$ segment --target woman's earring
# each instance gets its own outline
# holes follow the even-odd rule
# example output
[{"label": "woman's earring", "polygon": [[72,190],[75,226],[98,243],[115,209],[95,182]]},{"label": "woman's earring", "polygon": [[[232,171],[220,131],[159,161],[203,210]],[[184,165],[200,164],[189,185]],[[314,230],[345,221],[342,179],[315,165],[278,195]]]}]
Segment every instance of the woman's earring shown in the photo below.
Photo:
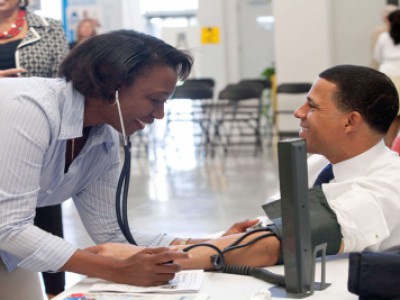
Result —
[{"label": "woman's earring", "polygon": [[116,98],[112,99],[111,100],[112,101],[114,102],[110,102],[110,100],[110,99],[108,99],[108,103],[110,106],[114,106],[118,103],[116,102],[119,101],[119,96],[118,91],[117,89],[115,93],[115,97]]}]

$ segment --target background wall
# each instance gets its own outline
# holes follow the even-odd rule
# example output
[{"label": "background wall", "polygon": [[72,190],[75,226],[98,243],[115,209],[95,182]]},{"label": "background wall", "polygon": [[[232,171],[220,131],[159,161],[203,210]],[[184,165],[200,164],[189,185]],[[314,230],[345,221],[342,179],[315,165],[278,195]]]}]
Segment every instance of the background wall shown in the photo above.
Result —
[{"label": "background wall", "polygon": [[[370,38],[373,29],[381,23],[381,10],[387,1],[381,0],[366,1],[362,0],[199,0],[198,19],[197,27],[182,29],[166,29],[162,31],[162,37],[172,44],[176,43],[178,35],[184,32],[188,42],[188,47],[195,57],[196,61],[194,77],[214,77],[217,82],[217,90],[230,83],[246,78],[258,77],[264,68],[275,64],[278,82],[289,81],[312,81],[320,71],[332,65],[347,63],[370,66],[371,54]],[[91,2],[96,1],[101,14],[100,19],[102,32],[120,28],[131,28],[141,31],[146,31],[144,19],[140,14],[139,0],[85,0]],[[215,44],[200,44],[201,28],[209,26],[220,28],[220,42]],[[276,21],[267,26],[261,26],[255,19],[272,15]],[[56,2],[75,1],[78,0],[42,0],[42,7],[45,12],[48,1]]]},{"label": "background wall", "polygon": [[361,0],[275,0],[273,4],[275,20],[275,54],[278,82],[305,81],[313,81],[319,72],[333,65],[346,63],[369,66],[371,59],[371,34],[374,28],[381,23],[381,11],[386,2],[382,0],[367,1]]},{"label": "background wall", "polygon": [[333,64],[341,64],[350,63],[362,65],[370,65],[372,49],[371,48],[371,36],[373,29],[382,23],[381,18],[381,12],[386,2],[385,0],[375,0],[371,1],[355,0],[334,0],[332,10],[332,23],[333,31],[332,42],[334,46],[333,59]]}]

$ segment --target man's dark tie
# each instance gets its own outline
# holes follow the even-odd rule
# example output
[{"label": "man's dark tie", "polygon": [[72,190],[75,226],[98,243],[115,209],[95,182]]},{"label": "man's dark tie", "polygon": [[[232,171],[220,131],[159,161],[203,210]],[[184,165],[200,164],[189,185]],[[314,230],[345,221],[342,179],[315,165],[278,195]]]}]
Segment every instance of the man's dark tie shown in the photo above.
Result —
[{"label": "man's dark tie", "polygon": [[322,183],[327,183],[334,178],[332,167],[332,164],[328,164],[319,174],[313,186],[316,187],[320,187]]}]

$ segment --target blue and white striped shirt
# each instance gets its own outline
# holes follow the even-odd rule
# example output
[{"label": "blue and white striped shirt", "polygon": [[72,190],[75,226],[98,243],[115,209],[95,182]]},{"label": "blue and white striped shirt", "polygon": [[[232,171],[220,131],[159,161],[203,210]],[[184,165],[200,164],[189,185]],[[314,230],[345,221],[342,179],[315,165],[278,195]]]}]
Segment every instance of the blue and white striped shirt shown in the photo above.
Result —
[{"label": "blue and white striped shirt", "polygon": [[[117,132],[108,125],[104,125],[93,127],[83,149],[70,165],[68,172],[64,174],[66,140],[82,136],[84,105],[84,97],[73,89],[71,84],[61,79],[27,78],[0,79],[0,177],[0,257],[11,272],[17,266],[33,271],[55,271],[61,268],[77,249],[77,247],[34,226],[33,222],[36,207],[48,206],[58,204],[72,197],[85,227],[91,237],[97,243],[112,242],[127,242],[120,231],[115,215],[115,195],[119,172],[119,141]],[[140,246],[168,246],[174,238],[163,234],[150,234],[133,230],[133,235]]]}]

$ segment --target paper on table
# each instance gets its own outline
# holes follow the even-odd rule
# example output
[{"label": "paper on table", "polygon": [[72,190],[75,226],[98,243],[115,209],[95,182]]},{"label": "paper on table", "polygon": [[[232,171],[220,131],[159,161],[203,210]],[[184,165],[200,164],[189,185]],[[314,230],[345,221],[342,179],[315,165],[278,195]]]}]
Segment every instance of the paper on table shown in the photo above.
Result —
[{"label": "paper on table", "polygon": [[175,278],[168,283],[170,284],[151,287],[143,287],[131,285],[113,283],[108,281],[100,280],[91,286],[88,292],[117,292],[140,293],[168,293],[197,292],[199,291],[204,278],[204,274],[202,270],[198,270],[194,271],[184,271],[176,274]]},{"label": "paper on table", "polygon": [[176,294],[142,294],[120,293],[105,293],[91,293],[79,294],[83,297],[77,297],[76,295],[72,295],[69,297],[63,299],[65,300],[124,300],[208,300],[210,296],[203,294],[180,295]]}]

